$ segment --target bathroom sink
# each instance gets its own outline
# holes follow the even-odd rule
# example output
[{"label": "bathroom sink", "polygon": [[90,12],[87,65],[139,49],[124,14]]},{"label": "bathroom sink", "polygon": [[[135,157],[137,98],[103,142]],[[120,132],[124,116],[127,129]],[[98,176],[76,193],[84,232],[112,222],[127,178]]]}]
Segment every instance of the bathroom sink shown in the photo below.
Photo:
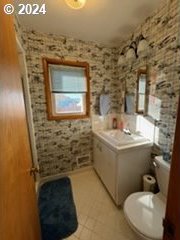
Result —
[{"label": "bathroom sink", "polygon": [[138,133],[134,133],[130,135],[126,134],[123,132],[119,130],[107,130],[109,131],[104,131],[100,132],[100,135],[109,141],[117,146],[122,146],[131,144],[135,143],[139,143],[147,141],[148,140],[139,134]]}]

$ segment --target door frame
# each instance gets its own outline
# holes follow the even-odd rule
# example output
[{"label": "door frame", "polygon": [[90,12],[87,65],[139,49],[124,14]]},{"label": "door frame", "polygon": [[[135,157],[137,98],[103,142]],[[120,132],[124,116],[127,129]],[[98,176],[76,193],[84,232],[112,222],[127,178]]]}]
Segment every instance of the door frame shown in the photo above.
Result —
[{"label": "door frame", "polygon": [[170,175],[169,186],[168,193],[166,210],[166,214],[165,218],[163,222],[164,228],[164,233],[163,240],[179,240],[180,238],[180,190],[180,186],[177,184],[180,183],[180,131],[180,96],[179,99],[179,104],[177,114],[176,129],[175,134],[174,145],[171,164]]},{"label": "door frame", "polygon": [[[26,57],[25,58],[26,55],[22,45],[19,39],[16,34],[17,53],[18,51],[19,66],[22,77],[22,81],[23,89],[25,104],[27,119],[28,130],[29,134],[30,144],[32,156],[32,164],[35,168],[39,169],[38,157],[36,145],[35,134],[34,124],[33,119],[33,115],[31,105],[32,107],[31,101],[31,97],[29,87],[28,74],[27,70]],[[40,177],[38,172],[36,172],[36,179],[37,181],[40,180]]]}]

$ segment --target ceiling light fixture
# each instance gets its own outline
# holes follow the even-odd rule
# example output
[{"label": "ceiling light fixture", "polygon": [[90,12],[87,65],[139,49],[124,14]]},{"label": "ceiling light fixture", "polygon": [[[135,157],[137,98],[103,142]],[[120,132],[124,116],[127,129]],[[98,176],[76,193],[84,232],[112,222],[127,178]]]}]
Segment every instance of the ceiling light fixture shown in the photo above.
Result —
[{"label": "ceiling light fixture", "polygon": [[127,47],[124,47],[122,50],[120,55],[118,59],[118,65],[124,66],[126,58],[125,60],[125,52]]},{"label": "ceiling light fixture", "polygon": [[79,9],[83,8],[86,2],[86,0],[65,0],[65,1],[69,7],[73,8],[74,9]]},{"label": "ceiling light fixture", "polygon": [[136,48],[136,43],[134,40],[129,47],[129,49],[127,51],[126,56],[126,60],[133,61],[137,58],[136,51],[137,46]]}]

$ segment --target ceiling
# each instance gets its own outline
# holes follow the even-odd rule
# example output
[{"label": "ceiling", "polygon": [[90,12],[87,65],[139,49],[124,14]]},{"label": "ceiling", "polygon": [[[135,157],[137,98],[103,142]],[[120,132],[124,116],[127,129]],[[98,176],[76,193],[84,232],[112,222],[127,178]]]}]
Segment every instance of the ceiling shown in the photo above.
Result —
[{"label": "ceiling", "polygon": [[[95,41],[110,46],[119,46],[123,39],[127,38],[130,33],[132,33],[135,28],[144,21],[146,17],[150,16],[155,9],[160,5],[161,0],[88,0],[84,8],[79,10],[73,10],[66,5],[65,0],[37,0],[33,3],[41,4],[45,3],[47,11],[45,15],[19,15],[20,23],[27,28],[47,33],[51,33],[88,41]],[[23,3],[23,4],[32,2],[28,0],[14,0],[16,10],[19,9],[17,4]]]}]

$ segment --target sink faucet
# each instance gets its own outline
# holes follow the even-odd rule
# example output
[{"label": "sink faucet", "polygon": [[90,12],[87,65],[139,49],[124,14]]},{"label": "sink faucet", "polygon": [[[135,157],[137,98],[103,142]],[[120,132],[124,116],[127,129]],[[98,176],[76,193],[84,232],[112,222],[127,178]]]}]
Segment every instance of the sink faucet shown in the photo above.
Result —
[{"label": "sink faucet", "polygon": [[131,135],[131,133],[130,129],[126,128],[124,128],[123,131],[125,134],[130,135]]}]

